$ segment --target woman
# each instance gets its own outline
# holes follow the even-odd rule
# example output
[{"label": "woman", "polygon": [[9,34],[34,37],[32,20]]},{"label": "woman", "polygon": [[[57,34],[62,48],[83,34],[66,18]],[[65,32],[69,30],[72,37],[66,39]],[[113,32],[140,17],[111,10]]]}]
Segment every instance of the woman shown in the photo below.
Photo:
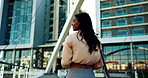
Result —
[{"label": "woman", "polygon": [[100,48],[101,43],[100,42],[95,35],[94,31],[92,27],[92,24],[90,16],[86,13],[78,13],[80,14],[76,14],[73,20],[72,27],[73,25],[73,30],[76,31],[75,33],[67,36],[64,43],[63,50],[62,59],[61,64],[63,68],[69,68],[69,71],[67,75],[67,78],[95,78],[95,76],[93,72],[93,69],[97,69],[101,68],[103,64],[102,61],[100,53]]}]

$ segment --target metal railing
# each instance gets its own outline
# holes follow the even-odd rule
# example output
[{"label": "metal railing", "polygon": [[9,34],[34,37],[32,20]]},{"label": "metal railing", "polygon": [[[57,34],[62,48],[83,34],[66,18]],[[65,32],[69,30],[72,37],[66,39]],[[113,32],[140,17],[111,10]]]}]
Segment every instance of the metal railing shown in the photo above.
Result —
[{"label": "metal railing", "polygon": [[[43,75],[45,70],[31,69],[27,67],[18,65],[16,64],[8,63],[4,61],[0,61],[1,64],[0,69],[0,78],[36,78],[42,75]],[[11,70],[9,67],[9,70],[5,70],[7,66],[11,66],[12,68]]]}]

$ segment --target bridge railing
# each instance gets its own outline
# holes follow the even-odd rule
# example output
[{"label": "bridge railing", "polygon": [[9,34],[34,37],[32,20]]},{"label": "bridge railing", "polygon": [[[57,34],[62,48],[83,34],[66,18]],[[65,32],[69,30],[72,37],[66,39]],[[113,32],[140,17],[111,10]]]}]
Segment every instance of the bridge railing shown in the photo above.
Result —
[{"label": "bridge railing", "polygon": [[[27,67],[22,66],[15,64],[8,63],[4,61],[0,61],[1,65],[0,63],[0,78],[36,78],[42,75],[43,75],[45,70],[33,69],[31,69]],[[10,67],[10,68],[7,67],[11,66]]]}]

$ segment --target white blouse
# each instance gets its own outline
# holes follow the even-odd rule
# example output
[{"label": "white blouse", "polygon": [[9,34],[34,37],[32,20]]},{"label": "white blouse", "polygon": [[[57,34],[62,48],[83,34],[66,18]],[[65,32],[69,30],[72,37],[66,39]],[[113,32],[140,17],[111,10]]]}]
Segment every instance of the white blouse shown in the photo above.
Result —
[{"label": "white blouse", "polygon": [[[63,68],[70,68],[71,63],[77,63],[90,65],[94,65],[94,69],[98,69],[102,67],[103,65],[102,59],[101,57],[100,50],[93,52],[90,54],[88,48],[89,50],[89,48],[85,40],[83,39],[84,40],[80,41],[81,40],[81,36],[79,35],[78,34],[78,32],[76,32],[72,34],[67,36],[64,43],[63,47],[61,64]],[[77,38],[77,34],[78,36],[79,40]],[[97,49],[99,49],[98,47]]]}]

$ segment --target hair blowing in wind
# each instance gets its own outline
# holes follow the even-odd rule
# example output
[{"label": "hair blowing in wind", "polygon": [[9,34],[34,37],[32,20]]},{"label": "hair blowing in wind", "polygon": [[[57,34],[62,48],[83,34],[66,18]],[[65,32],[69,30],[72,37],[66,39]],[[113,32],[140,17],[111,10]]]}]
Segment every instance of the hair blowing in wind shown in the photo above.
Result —
[{"label": "hair blowing in wind", "polygon": [[95,34],[95,33],[92,27],[92,22],[90,16],[86,13],[79,13],[81,14],[76,14],[75,16],[78,20],[80,22],[79,27],[80,32],[81,30],[80,34],[82,37],[81,42],[83,38],[84,38],[87,43],[88,47],[89,45],[89,50],[90,54],[94,51],[98,51],[97,48],[98,46],[100,49],[100,42]]}]

